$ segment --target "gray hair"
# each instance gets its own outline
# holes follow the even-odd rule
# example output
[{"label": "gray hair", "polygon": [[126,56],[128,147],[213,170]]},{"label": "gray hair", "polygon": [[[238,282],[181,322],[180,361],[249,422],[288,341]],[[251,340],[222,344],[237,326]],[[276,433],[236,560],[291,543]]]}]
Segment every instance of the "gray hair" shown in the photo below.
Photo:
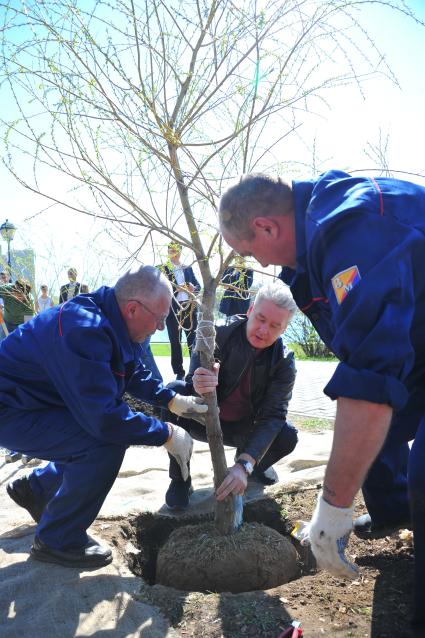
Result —
[{"label": "gray hair", "polygon": [[279,178],[274,178],[264,174],[248,174],[241,177],[239,183],[228,189],[221,198],[219,206],[219,217],[222,228],[228,230],[230,234],[242,239],[252,239],[254,233],[249,227],[251,221],[256,217],[267,217],[273,215],[282,215],[289,214],[293,208],[293,199],[291,186]]},{"label": "gray hair", "polygon": [[114,287],[114,291],[119,305],[123,305],[131,299],[136,299],[140,297],[147,299],[157,298],[167,290],[172,297],[172,287],[166,276],[159,271],[156,267],[148,265],[142,265],[137,270],[129,271],[119,278]]},{"label": "gray hair", "polygon": [[281,280],[276,279],[261,286],[256,295],[254,303],[254,307],[259,303],[264,300],[270,301],[278,307],[289,311],[291,320],[297,310],[297,306],[294,300],[291,292],[288,286],[284,284]]}]

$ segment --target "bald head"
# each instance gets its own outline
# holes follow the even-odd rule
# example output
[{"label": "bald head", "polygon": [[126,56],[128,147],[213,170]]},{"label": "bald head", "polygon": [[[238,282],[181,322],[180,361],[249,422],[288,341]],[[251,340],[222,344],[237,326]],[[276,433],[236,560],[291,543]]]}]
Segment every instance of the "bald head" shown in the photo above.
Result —
[{"label": "bald head", "polygon": [[265,217],[285,215],[289,214],[293,208],[293,200],[291,186],[279,178],[275,178],[262,174],[248,174],[241,177],[239,183],[231,187],[223,194],[219,206],[219,213],[220,227],[228,234],[237,236],[241,239],[251,240],[254,233],[250,227],[253,219],[257,217]]},{"label": "bald head", "polygon": [[123,276],[119,278],[114,287],[115,295],[120,306],[125,304],[131,299],[138,298],[150,300],[154,300],[163,295],[172,297],[172,288],[170,283],[166,277],[161,273],[159,269],[149,265],[142,265],[136,270],[126,272]]},{"label": "bald head", "polygon": [[156,268],[152,266],[142,266],[136,270],[125,273],[115,284],[114,291],[120,310],[131,340],[136,343],[141,343],[158,329],[163,329],[170,307],[172,295],[172,287],[167,278]]}]

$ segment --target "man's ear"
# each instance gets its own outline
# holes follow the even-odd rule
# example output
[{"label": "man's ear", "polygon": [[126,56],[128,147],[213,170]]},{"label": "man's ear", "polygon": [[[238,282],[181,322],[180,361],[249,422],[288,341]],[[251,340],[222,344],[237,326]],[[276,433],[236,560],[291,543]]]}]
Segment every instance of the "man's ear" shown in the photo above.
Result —
[{"label": "man's ear", "polygon": [[128,301],[126,304],[121,307],[121,311],[123,315],[126,319],[130,319],[134,316],[136,309],[136,305],[134,302]]},{"label": "man's ear", "polygon": [[256,235],[265,235],[269,239],[276,239],[279,233],[279,226],[277,222],[273,218],[269,217],[255,217],[252,222],[252,229],[255,231]]},{"label": "man's ear", "polygon": [[248,317],[251,313],[252,313],[254,305],[255,304],[251,303],[246,313]]}]

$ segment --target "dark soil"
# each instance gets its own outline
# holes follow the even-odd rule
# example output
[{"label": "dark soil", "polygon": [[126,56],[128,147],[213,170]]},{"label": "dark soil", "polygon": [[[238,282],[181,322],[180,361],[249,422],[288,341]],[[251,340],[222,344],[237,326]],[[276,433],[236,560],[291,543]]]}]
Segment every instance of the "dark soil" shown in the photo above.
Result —
[{"label": "dark soil", "polygon": [[[409,625],[413,569],[413,550],[408,541],[401,540],[398,531],[381,539],[363,540],[351,536],[347,554],[360,566],[360,577],[355,581],[345,581],[334,578],[324,572],[315,572],[304,560],[303,575],[298,579],[269,590],[235,594],[228,593],[186,592],[153,583],[155,576],[155,560],[158,549],[167,539],[174,528],[197,522],[194,518],[174,522],[172,518],[152,515],[143,515],[125,522],[114,522],[105,530],[104,524],[98,533],[113,542],[136,574],[142,574],[140,592],[136,597],[159,607],[182,638],[277,638],[290,621],[297,620],[302,623],[305,638],[320,636],[390,638],[418,638],[425,634],[410,632]],[[318,489],[311,489],[292,494],[279,493],[273,498],[244,508],[244,520],[263,522],[286,535],[296,519],[309,520],[314,509]],[[360,499],[357,504],[356,515],[364,513],[363,503]],[[129,546],[140,550],[129,551]]]}]

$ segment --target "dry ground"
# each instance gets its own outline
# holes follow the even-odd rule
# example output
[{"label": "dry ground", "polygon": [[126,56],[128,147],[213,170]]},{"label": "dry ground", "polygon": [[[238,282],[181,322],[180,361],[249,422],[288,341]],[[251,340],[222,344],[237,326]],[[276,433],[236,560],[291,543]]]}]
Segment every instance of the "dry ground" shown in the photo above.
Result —
[{"label": "dry ground", "polygon": [[[236,594],[191,591],[185,592],[155,584],[155,558],[158,547],[165,542],[175,525],[170,519],[148,515],[120,522],[114,521],[106,527],[99,521],[99,534],[114,544],[123,557],[141,578],[139,598],[159,607],[182,638],[278,638],[283,629],[293,620],[301,621],[305,638],[328,636],[339,638],[425,638],[425,633],[411,631],[410,626],[413,561],[413,549],[410,542],[401,539],[398,530],[381,539],[362,540],[352,535],[349,542],[348,553],[360,567],[359,579],[351,582],[336,579],[324,572],[316,572],[305,552],[300,558],[305,567],[301,578],[273,589]],[[291,494],[277,492],[273,498],[244,508],[244,520],[262,522],[287,535],[297,519],[309,520],[313,511],[320,486]],[[306,419],[292,416],[291,420],[297,427],[317,431],[332,424],[323,420]],[[364,504],[360,496],[356,502],[356,515],[365,513]],[[134,545],[143,550],[136,560],[132,551]],[[187,524],[193,523],[194,519],[187,519]]]},{"label": "dry ground", "polygon": [[[400,540],[398,531],[382,539],[364,541],[351,536],[348,553],[360,565],[360,576],[355,582],[346,582],[307,568],[300,579],[267,591],[257,591],[240,594],[197,592],[185,592],[153,584],[154,572],[151,552],[165,541],[174,525],[153,515],[147,517],[112,523],[107,529],[99,530],[100,535],[107,537],[133,566],[136,572],[145,576],[140,582],[140,599],[156,604],[183,638],[277,638],[287,623],[293,619],[301,621],[305,638],[318,636],[392,638],[407,638],[420,635],[411,633],[408,624],[412,583],[413,551],[408,542]],[[290,495],[278,492],[275,499],[244,509],[247,520],[262,520],[285,534],[296,519],[308,519],[313,509],[318,489],[313,489]],[[142,560],[134,561],[132,552],[128,553],[128,542],[142,547]],[[357,513],[364,513],[364,507],[359,499]]]}]

